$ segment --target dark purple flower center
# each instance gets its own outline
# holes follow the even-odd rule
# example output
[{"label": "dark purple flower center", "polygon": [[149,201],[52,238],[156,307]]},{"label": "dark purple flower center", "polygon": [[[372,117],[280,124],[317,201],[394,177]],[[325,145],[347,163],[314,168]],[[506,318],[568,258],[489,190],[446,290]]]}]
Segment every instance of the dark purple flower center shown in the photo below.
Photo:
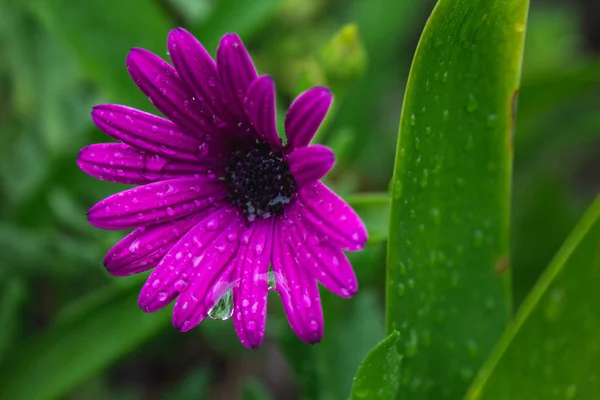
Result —
[{"label": "dark purple flower center", "polygon": [[272,216],[283,214],[285,204],[289,203],[296,189],[296,183],[285,160],[280,152],[274,152],[266,142],[258,142],[250,147],[233,152],[230,161],[225,167],[225,179],[229,188],[229,197],[232,202],[241,208],[249,220],[253,221],[256,217],[268,218]]}]

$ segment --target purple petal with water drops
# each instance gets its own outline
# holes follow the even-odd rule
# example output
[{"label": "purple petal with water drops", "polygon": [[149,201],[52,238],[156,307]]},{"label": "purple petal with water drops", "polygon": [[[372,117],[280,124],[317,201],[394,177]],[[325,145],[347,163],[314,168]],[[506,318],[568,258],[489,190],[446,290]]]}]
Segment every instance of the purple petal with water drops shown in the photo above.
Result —
[{"label": "purple petal with water drops", "polygon": [[91,117],[96,126],[107,135],[139,149],[169,158],[179,160],[205,164],[222,164],[224,155],[228,153],[229,147],[226,141],[216,139],[211,137],[191,136],[184,132],[176,125],[168,120],[127,106],[111,104],[105,104],[94,107]]},{"label": "purple petal with water drops", "polygon": [[[168,304],[176,297],[185,293],[193,297],[192,302],[185,306],[183,311],[190,310],[199,302],[204,303],[204,297],[208,289],[220,274],[226,269],[228,261],[237,250],[238,242],[227,242],[227,235],[240,235],[245,228],[241,222],[239,212],[231,208],[224,208],[206,217],[189,230],[169,251],[157,266],[147,280],[140,293],[138,303],[141,309],[147,312],[153,312],[162,308]],[[198,285],[205,285],[203,294],[197,291]]]},{"label": "purple petal with water drops", "polygon": [[186,131],[201,137],[207,134],[218,134],[220,129],[214,122],[209,110],[204,110],[202,105],[180,78],[176,70],[160,57],[144,49],[133,48],[127,56],[126,62],[129,73],[136,85],[150,100],[157,109],[170,120]]},{"label": "purple petal with water drops", "polygon": [[[171,31],[168,38],[169,55],[174,65],[182,79],[193,91],[197,98],[202,101],[204,108],[211,114],[221,119],[224,123],[228,124],[231,120],[232,115],[228,108],[222,88],[222,84],[219,77],[216,64],[214,60],[198,40],[192,35],[184,29],[178,28]],[[237,129],[237,125],[234,122],[229,128]]]},{"label": "purple petal with water drops", "polygon": [[364,224],[356,212],[344,201],[323,184],[320,181],[301,189],[299,195],[300,205],[299,210],[303,217],[303,223],[306,223],[322,236],[323,240],[330,241],[332,245],[337,245],[343,249],[352,251],[361,250],[364,246],[367,240],[367,231]]},{"label": "purple petal with water drops", "polygon": [[141,272],[154,267],[178,240],[200,221],[216,211],[214,208],[209,208],[180,219],[146,227],[141,227],[130,233],[109,250],[104,259],[104,264],[111,275],[120,276]]},{"label": "purple petal with water drops", "polygon": [[210,207],[215,201],[219,201],[227,196],[227,185],[218,179],[192,178],[183,178],[157,182],[138,187],[112,195],[93,206],[88,213],[89,222],[94,226],[105,229],[129,229],[174,220]]},{"label": "purple petal with water drops", "polygon": [[305,91],[296,98],[290,106],[286,115],[285,124],[285,129],[288,141],[288,145],[292,148],[300,147],[308,145],[321,125],[329,109],[333,99],[332,95],[328,88],[324,87],[315,87]]},{"label": "purple petal with water drops", "polygon": [[289,246],[290,236],[285,224],[292,226],[300,222],[284,216],[284,218],[278,217],[274,231],[272,263],[276,282],[276,290],[279,292],[284,310],[291,328],[302,341],[309,343],[317,343],[322,339],[324,327],[320,296],[317,281],[297,262],[293,249]]},{"label": "purple petal with water drops", "polygon": [[299,224],[288,229],[291,235],[291,245],[301,266],[307,270],[311,276],[318,280],[326,288],[333,293],[339,296],[348,298],[353,296],[358,291],[358,282],[353,269],[349,261],[343,252],[338,248],[331,247],[327,243],[323,243],[318,237]]},{"label": "purple petal with water drops", "polygon": [[230,109],[241,122],[248,121],[244,110],[244,101],[250,84],[257,76],[255,68],[249,55],[240,38],[236,34],[230,33],[224,36],[221,40],[216,55],[218,71]]},{"label": "purple petal with water drops", "polygon": [[254,80],[249,86],[245,103],[245,110],[259,137],[276,149],[281,149],[281,139],[277,136],[275,105],[275,87],[271,76],[263,75]]},{"label": "purple petal with water drops", "polygon": [[[219,222],[224,226],[218,230],[218,234],[211,240],[203,240],[203,230],[213,229],[208,223],[201,223],[188,234],[192,237],[199,237],[198,241],[192,241],[190,246],[182,250],[193,254],[181,263],[176,268],[186,267],[185,272],[189,285],[179,296],[174,306],[172,320],[174,326],[181,331],[188,331],[205,319],[208,313],[231,286],[232,273],[234,268],[235,258],[239,244],[239,238],[246,229],[245,221],[240,213],[236,209],[229,218]],[[180,242],[186,241],[184,237]]]},{"label": "purple petal with water drops", "polygon": [[322,145],[312,145],[312,146],[296,148],[289,154],[288,159],[291,171],[298,186],[301,187],[312,183],[320,179],[330,171],[335,162],[335,155],[331,149]]},{"label": "purple petal with water drops", "polygon": [[82,149],[79,153],[77,164],[85,173],[102,180],[128,184],[142,184],[188,176],[192,176],[205,173],[209,170],[213,172],[215,168],[177,161],[136,149],[123,143],[104,143],[91,145]]},{"label": "purple petal with water drops", "polygon": [[267,306],[268,283],[269,267],[271,261],[273,233],[274,224],[273,219],[259,219],[254,222],[242,237],[241,244],[238,250],[236,263],[233,275],[234,327],[242,344],[249,348],[258,348],[262,342],[264,336]]}]

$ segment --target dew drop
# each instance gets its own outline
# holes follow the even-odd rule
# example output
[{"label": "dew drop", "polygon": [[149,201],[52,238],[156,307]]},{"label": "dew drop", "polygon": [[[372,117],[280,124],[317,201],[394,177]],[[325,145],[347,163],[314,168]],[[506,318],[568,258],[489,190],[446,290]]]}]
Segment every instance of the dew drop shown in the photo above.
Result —
[{"label": "dew drop", "polygon": [[159,291],[157,295],[158,300],[162,302],[166,300],[168,296],[167,292],[165,291]]},{"label": "dew drop", "polygon": [[309,322],[309,328],[313,331],[317,331],[319,328],[319,326],[316,320],[315,321],[314,319]]},{"label": "dew drop", "polygon": [[212,308],[208,312],[209,317],[216,320],[227,320],[232,316],[233,312],[232,291],[230,287],[228,289]]},{"label": "dew drop", "polygon": [[256,322],[253,320],[251,320],[247,322],[246,327],[247,330],[252,331],[256,329]]},{"label": "dew drop", "polygon": [[428,182],[429,173],[428,169],[424,169],[421,177],[420,184],[421,187],[424,188],[427,186]]},{"label": "dew drop", "polygon": [[303,304],[305,308],[310,308],[312,304],[310,297],[308,294],[304,294],[303,297]]},{"label": "dew drop", "polygon": [[449,115],[449,109],[448,111],[447,109],[443,111],[443,121],[448,121]]},{"label": "dew drop", "polygon": [[174,215],[174,211],[171,207],[167,207],[166,210],[167,215],[172,216]]},{"label": "dew drop", "polygon": [[417,354],[418,350],[418,337],[416,331],[412,328],[410,331],[408,340],[405,343],[405,355],[408,357],[413,357]]},{"label": "dew drop", "polygon": [[155,289],[159,287],[161,281],[159,279],[155,279],[152,283],[151,287]]},{"label": "dew drop", "polygon": [[474,112],[477,108],[478,107],[478,103],[475,97],[471,94],[469,94],[467,98],[466,110],[470,113]]},{"label": "dew drop", "polygon": [[441,221],[441,216],[440,211],[438,208],[435,208],[431,209],[431,214],[433,219],[435,223],[439,225]]},{"label": "dew drop", "polygon": [[409,122],[410,126],[415,126],[416,124],[416,116],[413,114],[412,113],[409,119]]},{"label": "dew drop", "polygon": [[399,283],[398,285],[398,289],[397,291],[399,296],[403,296],[405,293],[405,289],[406,289],[404,284],[403,283]]},{"label": "dew drop", "polygon": [[205,227],[207,231],[213,231],[217,229],[219,225],[219,223],[218,219],[214,218],[211,219],[205,223]]},{"label": "dew drop", "polygon": [[187,283],[185,280],[181,279],[180,279],[175,282],[174,287],[178,292],[182,292],[186,289],[188,284]]}]

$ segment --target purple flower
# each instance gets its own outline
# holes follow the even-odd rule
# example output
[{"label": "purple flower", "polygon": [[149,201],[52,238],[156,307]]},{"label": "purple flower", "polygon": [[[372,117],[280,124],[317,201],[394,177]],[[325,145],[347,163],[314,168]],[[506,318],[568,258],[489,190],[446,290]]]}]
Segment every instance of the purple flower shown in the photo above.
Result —
[{"label": "purple flower", "polygon": [[366,227],[351,207],[319,181],[334,165],[334,153],[323,145],[308,145],[326,115],[333,98],[327,87],[315,87],[303,93],[291,104],[285,119],[286,145],[278,137],[275,120],[275,87],[269,75],[258,76],[243,43],[235,34],[225,35],[220,42],[215,61],[197,40],[183,29],[175,29],[169,34],[168,47],[173,66],[147,50],[133,49],[127,57],[127,68],[135,83],[166,119],[121,105],[97,105],[92,112],[93,121],[99,129],[119,142],[92,145],[81,150],[77,163],[84,172],[99,179],[141,186],[112,195],[93,206],[88,213],[90,224],[103,229],[136,229],[115,245],[104,258],[104,265],[115,276],[135,274],[154,268],[139,295],[139,305],[146,313],[158,310],[175,300],[172,322],[180,331],[187,331],[199,324],[227,291],[231,289],[235,330],[244,345],[251,348],[259,347],[264,335],[270,266],[291,328],[302,341],[313,343],[321,341],[324,324],[317,281],[338,296],[351,297],[358,288],[355,274],[343,250],[356,251],[362,249],[367,239]]}]

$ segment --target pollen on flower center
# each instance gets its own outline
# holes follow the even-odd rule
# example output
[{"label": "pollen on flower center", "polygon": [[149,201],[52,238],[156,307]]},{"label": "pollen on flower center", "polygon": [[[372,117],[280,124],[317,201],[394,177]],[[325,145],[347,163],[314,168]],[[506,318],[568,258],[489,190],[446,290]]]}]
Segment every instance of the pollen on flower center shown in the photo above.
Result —
[{"label": "pollen on flower center", "polygon": [[273,151],[266,142],[257,142],[253,146],[233,152],[229,162],[225,167],[225,179],[229,188],[229,196],[232,202],[242,209],[249,221],[253,221],[257,216],[265,218],[283,214],[285,204],[289,203],[296,188],[296,183],[281,153]]}]

